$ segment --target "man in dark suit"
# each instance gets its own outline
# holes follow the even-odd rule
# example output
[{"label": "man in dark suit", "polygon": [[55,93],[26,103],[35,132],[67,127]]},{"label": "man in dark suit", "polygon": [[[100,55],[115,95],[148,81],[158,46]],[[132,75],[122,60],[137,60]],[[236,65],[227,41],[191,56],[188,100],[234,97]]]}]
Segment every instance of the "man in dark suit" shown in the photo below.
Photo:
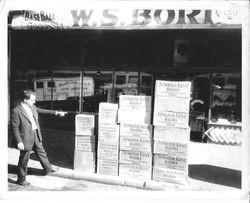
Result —
[{"label": "man in dark suit", "polygon": [[30,185],[26,180],[28,162],[29,160],[31,151],[33,150],[38,158],[42,166],[45,171],[45,175],[56,171],[56,169],[53,169],[48,159],[42,143],[42,137],[38,120],[38,113],[50,114],[54,115],[63,116],[67,113],[66,112],[60,111],[49,110],[37,108],[34,104],[36,99],[36,93],[30,90],[25,90],[23,93],[22,102],[18,106],[13,109],[11,116],[11,127],[12,133],[16,142],[16,146],[20,151],[20,153],[18,165],[17,184],[24,186]]}]

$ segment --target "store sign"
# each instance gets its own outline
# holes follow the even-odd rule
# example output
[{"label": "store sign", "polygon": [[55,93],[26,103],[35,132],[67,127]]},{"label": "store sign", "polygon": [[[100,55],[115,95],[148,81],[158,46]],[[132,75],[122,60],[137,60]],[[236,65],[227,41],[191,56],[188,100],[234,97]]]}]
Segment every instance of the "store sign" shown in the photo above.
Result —
[{"label": "store sign", "polygon": [[240,10],[189,10],[159,9],[122,9],[89,9],[50,11],[21,11],[17,14],[13,12],[13,16],[11,26],[14,29],[27,29],[36,30],[59,29],[113,29],[135,29],[142,28],[146,29],[151,28],[161,28],[165,29],[178,28],[193,28],[220,27],[224,25],[239,25],[241,21]]},{"label": "store sign", "polygon": [[[64,93],[69,95],[70,96],[78,96],[80,91],[80,80],[75,80],[76,79],[72,80],[63,80],[57,81],[57,93],[62,94]],[[93,78],[87,77],[86,76],[83,80],[83,96],[92,96],[94,93],[94,83]]]}]

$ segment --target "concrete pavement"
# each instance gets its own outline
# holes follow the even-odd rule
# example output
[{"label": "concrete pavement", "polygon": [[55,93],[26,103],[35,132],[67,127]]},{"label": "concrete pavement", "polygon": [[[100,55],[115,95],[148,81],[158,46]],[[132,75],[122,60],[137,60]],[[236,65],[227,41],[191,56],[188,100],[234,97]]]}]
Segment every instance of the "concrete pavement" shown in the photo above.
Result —
[{"label": "concrete pavement", "polygon": [[[110,176],[94,173],[86,173],[62,167],[59,167],[58,171],[49,176],[78,180],[82,180],[99,183],[132,187],[146,190],[161,191],[198,191],[202,190],[207,191],[239,191],[241,186],[241,180],[240,161],[238,158],[240,154],[240,148],[238,147],[228,148],[206,144],[206,145],[199,143],[191,143],[189,150],[189,184],[185,185],[180,185],[164,182],[148,181],[137,179],[130,179],[117,176]],[[12,148],[8,148],[8,162],[9,166],[16,166],[18,161],[19,151]],[[31,159],[29,163],[29,167],[34,169],[41,170],[42,168],[39,162]]]}]

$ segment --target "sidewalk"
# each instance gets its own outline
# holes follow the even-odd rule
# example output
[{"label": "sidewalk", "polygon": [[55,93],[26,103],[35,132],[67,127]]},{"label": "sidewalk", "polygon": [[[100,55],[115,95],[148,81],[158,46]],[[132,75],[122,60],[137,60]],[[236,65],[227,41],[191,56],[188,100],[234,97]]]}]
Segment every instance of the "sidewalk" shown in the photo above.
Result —
[{"label": "sidewalk", "polygon": [[[238,157],[240,152],[239,148],[230,148],[230,153],[228,153],[228,149],[223,147],[218,146],[208,145],[204,148],[201,144],[192,143],[190,144],[189,165],[189,184],[185,185],[180,185],[163,182],[148,181],[137,179],[130,179],[117,176],[110,176],[94,173],[86,173],[77,171],[70,169],[59,167],[59,170],[50,176],[53,176],[70,179],[83,180],[101,183],[125,186],[138,188],[147,190],[162,191],[200,191],[202,190],[207,191],[226,191],[230,190],[235,191],[240,191],[241,177],[239,159],[234,159],[233,156]],[[19,151],[12,148],[8,148],[8,165],[16,166],[18,162]],[[28,166],[35,169],[41,170],[42,168],[39,162],[31,159]],[[216,152],[214,148],[221,150]],[[212,154],[210,150],[214,150]]]}]

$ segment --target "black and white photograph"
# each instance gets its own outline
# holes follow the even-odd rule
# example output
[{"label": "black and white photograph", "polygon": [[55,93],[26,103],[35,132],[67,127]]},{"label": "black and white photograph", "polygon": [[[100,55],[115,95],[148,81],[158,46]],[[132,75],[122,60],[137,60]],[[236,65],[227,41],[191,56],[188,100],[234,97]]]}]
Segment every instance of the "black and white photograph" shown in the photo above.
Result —
[{"label": "black and white photograph", "polygon": [[119,1],[101,0],[97,1],[65,0],[38,1],[22,0],[1,0],[1,59],[1,86],[2,90],[1,121],[1,182],[0,199],[12,200],[33,199],[58,199],[68,200],[79,199],[115,201],[119,199],[125,202],[134,200],[141,201],[186,200],[238,200],[249,202],[250,170],[250,132],[249,125],[250,105],[249,20],[250,12],[249,1],[242,0],[234,1],[154,1],[150,0],[128,1]]}]

